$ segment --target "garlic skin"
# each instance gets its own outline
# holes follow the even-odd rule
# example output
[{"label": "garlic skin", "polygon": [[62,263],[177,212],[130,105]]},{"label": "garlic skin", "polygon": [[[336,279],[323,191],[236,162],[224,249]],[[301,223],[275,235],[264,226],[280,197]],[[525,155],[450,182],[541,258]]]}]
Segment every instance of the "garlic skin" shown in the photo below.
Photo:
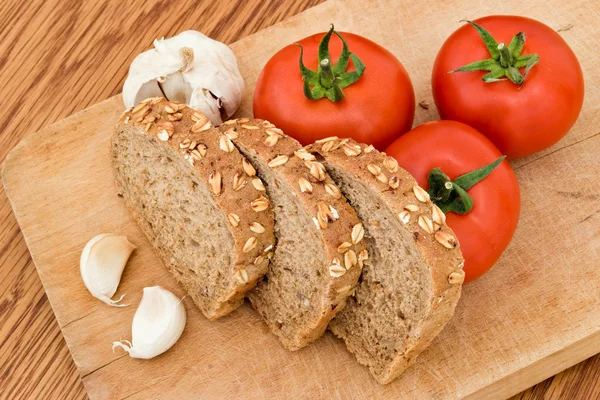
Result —
[{"label": "garlic skin", "polygon": [[131,64],[128,76],[124,84],[122,95],[125,107],[132,107],[147,97],[165,97],[169,100],[182,102],[206,115],[215,126],[223,122],[222,116],[228,118],[234,114],[240,104],[245,86],[237,65],[236,57],[229,47],[196,31],[188,30],[168,39],[154,40],[154,48],[138,55]]},{"label": "garlic skin", "polygon": [[118,304],[125,295],[116,300],[110,299],[115,293],[119,285],[122,273],[129,258],[136,246],[129,242],[125,236],[120,236],[113,234],[100,234],[91,239],[86,245],[83,250],[80,259],[80,271],[84,284],[92,295],[110,306],[123,307],[127,304]]},{"label": "garlic skin", "polygon": [[169,291],[159,286],[144,287],[142,299],[134,316],[132,324],[132,341],[122,340],[113,342],[112,349],[120,347],[129,353],[131,358],[149,359],[162,354],[175,344],[183,332],[186,322],[186,312],[182,300]]}]

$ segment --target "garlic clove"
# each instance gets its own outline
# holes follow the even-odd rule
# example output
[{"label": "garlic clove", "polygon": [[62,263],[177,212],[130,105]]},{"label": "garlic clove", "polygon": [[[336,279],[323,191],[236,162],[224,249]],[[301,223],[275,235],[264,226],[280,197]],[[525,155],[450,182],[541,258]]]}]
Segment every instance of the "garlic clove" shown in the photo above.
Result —
[{"label": "garlic clove", "polygon": [[122,273],[129,258],[136,246],[129,242],[125,236],[120,236],[112,234],[100,234],[91,239],[83,249],[80,260],[80,272],[85,285],[92,295],[110,306],[115,306],[122,307],[127,305],[118,304],[125,295],[116,300],[111,299],[114,295],[119,285]]},{"label": "garlic clove", "polygon": [[185,98],[186,104],[206,115],[217,126],[226,118],[232,116],[240,104],[245,86],[237,65],[237,60],[230,48],[224,44],[211,39],[197,31],[185,31],[171,38],[154,40],[154,48],[138,55],[133,61],[123,88],[123,101],[127,107],[132,107],[147,97],[162,96],[170,100],[181,101]]},{"label": "garlic clove", "polygon": [[212,121],[221,121],[216,123],[220,124],[222,121],[219,104],[219,100],[213,97],[211,93],[203,89],[193,90],[189,103],[191,108],[199,111]]},{"label": "garlic clove", "polygon": [[140,88],[135,98],[134,103],[137,104],[143,100],[147,98],[160,97],[164,97],[163,93],[161,89],[157,80],[150,80],[152,81],[145,82]]},{"label": "garlic clove", "polygon": [[189,104],[193,91],[191,86],[185,79],[181,72],[177,72],[167,76],[162,82],[158,82],[164,96],[171,101],[175,101],[187,104]]},{"label": "garlic clove", "polygon": [[144,288],[142,299],[134,316],[132,324],[132,341],[122,340],[113,342],[112,350],[119,347],[128,352],[131,358],[149,359],[162,354],[175,344],[184,330],[186,322],[186,312],[182,301],[169,291],[159,286]]}]

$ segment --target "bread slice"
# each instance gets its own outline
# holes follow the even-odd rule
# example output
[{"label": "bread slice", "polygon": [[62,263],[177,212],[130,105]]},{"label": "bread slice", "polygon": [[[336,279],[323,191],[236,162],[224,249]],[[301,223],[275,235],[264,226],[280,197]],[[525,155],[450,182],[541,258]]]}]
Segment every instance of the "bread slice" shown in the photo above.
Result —
[{"label": "bread slice", "polygon": [[288,136],[267,121],[243,119],[224,122],[220,129],[231,138],[242,154],[246,156],[263,179],[275,213],[275,228],[277,243],[268,274],[248,296],[252,304],[265,320],[270,329],[287,349],[298,350],[322,335],[332,317],[342,309],[360,274],[362,261],[367,256],[364,248],[362,225],[321,164],[314,161],[315,157],[302,150],[300,143]]},{"label": "bread slice", "polygon": [[307,150],[317,153],[331,176],[338,185],[363,222],[367,249],[370,256],[364,263],[363,271],[354,297],[350,298],[346,307],[330,324],[330,329],[345,342],[350,352],[354,353],[359,362],[367,366],[378,381],[383,384],[389,383],[414,362],[418,354],[424,350],[452,316],[461,292],[461,284],[464,279],[463,260],[455,236],[445,223],[445,216],[430,200],[426,191],[420,187],[409,173],[399,167],[395,159],[368,146],[345,139],[330,138],[310,146]]},{"label": "bread slice", "polygon": [[205,116],[181,104],[167,101],[161,98],[150,98],[124,113],[117,126],[112,141],[112,162],[117,186],[133,216],[168,268],[183,286],[206,317],[216,319],[230,312],[242,304],[245,295],[266,272],[274,244],[273,215],[261,181],[245,167],[248,163],[227,137],[211,125]]}]

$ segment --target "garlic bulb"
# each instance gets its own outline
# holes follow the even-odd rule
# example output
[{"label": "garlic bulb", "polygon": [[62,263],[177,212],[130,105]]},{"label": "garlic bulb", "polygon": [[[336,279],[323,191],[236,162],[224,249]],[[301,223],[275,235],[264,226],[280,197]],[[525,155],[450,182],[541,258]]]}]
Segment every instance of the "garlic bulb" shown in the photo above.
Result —
[{"label": "garlic bulb", "polygon": [[132,324],[132,341],[122,340],[113,342],[112,349],[120,347],[127,351],[132,358],[148,359],[158,356],[173,346],[182,334],[186,323],[186,312],[181,300],[169,291],[158,286],[144,288],[141,302],[134,316]]},{"label": "garlic bulb", "polygon": [[126,237],[112,234],[100,234],[91,239],[84,248],[80,260],[80,271],[84,284],[93,296],[99,299],[108,305],[121,307],[127,305],[118,304],[125,295],[116,300],[110,299],[115,293],[120,282],[121,276],[125,266],[131,254],[136,247],[128,241]]},{"label": "garlic bulb", "polygon": [[244,82],[238,69],[236,57],[227,45],[209,38],[199,32],[190,30],[181,33],[171,38],[154,40],[154,48],[138,55],[131,64],[128,76],[125,82],[122,95],[126,107],[132,107],[147,97],[164,97],[172,101],[182,102],[206,115],[217,126],[233,114],[239,106],[244,89]]}]

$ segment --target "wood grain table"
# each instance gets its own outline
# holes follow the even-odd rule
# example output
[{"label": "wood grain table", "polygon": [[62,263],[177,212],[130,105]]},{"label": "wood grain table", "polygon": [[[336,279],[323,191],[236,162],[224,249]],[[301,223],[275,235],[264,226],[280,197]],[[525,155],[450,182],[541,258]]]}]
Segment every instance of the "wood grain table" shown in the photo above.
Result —
[{"label": "wood grain table", "polygon": [[[273,0],[219,1],[175,0],[158,2],[152,1],[2,0],[0,7],[0,163],[17,143],[24,136],[120,92],[129,64],[135,55],[148,48],[154,38],[173,35],[185,29],[197,29],[218,40],[230,43],[287,18],[321,2],[316,0],[277,1]],[[0,186],[0,399],[79,399],[87,397],[53,314],[3,188]],[[600,355],[589,359],[543,382],[512,399],[600,399]]]}]

